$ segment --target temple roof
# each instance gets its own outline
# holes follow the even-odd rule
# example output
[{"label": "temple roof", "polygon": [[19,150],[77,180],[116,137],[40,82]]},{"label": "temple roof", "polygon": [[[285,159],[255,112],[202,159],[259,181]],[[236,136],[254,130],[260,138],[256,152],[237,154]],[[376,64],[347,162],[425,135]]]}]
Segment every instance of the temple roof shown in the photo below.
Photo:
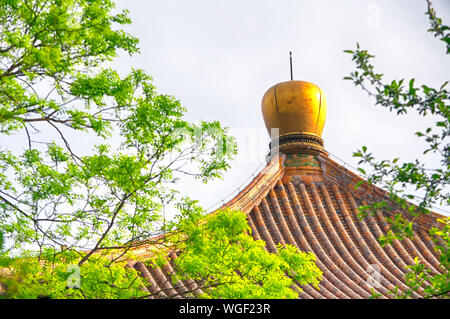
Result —
[{"label": "temple roof", "polygon": [[[245,212],[254,238],[264,240],[268,251],[277,252],[276,244],[291,244],[303,251],[313,252],[317,259],[316,264],[324,273],[318,289],[311,286],[294,287],[299,293],[299,298],[370,298],[372,288],[384,297],[393,298],[388,292],[398,285],[401,291],[407,289],[404,283],[406,268],[417,256],[434,273],[439,272],[439,262],[428,231],[432,226],[437,226],[440,215],[433,213],[414,220],[414,239],[394,240],[392,245],[381,246],[377,239],[388,231],[389,225],[384,218],[396,215],[398,211],[379,211],[374,215],[369,215],[361,220],[357,218],[358,206],[375,201],[387,200],[387,193],[373,185],[362,185],[355,190],[354,186],[361,178],[329,158],[321,155],[284,155],[275,158],[236,196],[219,209],[227,207]],[[147,288],[154,297],[163,298],[192,296],[202,292],[196,283],[192,281],[172,285],[170,275],[173,271],[172,265],[168,264],[162,268],[147,267],[144,260],[131,262],[130,266],[141,272],[149,284]],[[370,285],[378,271],[381,286]],[[172,252],[171,257],[176,259],[176,253]],[[414,295],[420,297],[420,292]]]},{"label": "temple roof", "polygon": [[[398,286],[401,291],[408,289],[403,282],[408,266],[414,263],[414,258],[418,257],[433,274],[440,273],[439,261],[429,234],[430,227],[438,226],[438,219],[445,216],[432,213],[414,219],[413,239],[396,240],[382,248],[377,238],[387,233],[390,227],[386,219],[401,213],[405,219],[411,220],[411,215],[397,211],[379,210],[373,215],[369,214],[363,219],[358,218],[359,206],[381,201],[389,201],[389,193],[375,186],[365,183],[355,188],[362,178],[331,159],[324,148],[320,137],[325,119],[326,101],[322,91],[311,83],[300,81],[287,81],[273,86],[265,94],[262,103],[262,110],[269,135],[275,129],[279,133],[272,137],[271,150],[267,165],[241,192],[219,209],[227,208],[243,211],[247,216],[253,238],[265,241],[267,251],[276,252],[278,244],[291,244],[303,251],[312,252],[316,257],[316,264],[324,273],[318,289],[311,286],[295,286],[300,298],[369,298],[373,289],[384,298],[393,298],[388,292]],[[129,265],[142,273],[148,284],[147,288],[153,298],[169,298],[192,297],[202,292],[197,283],[192,281],[172,283],[170,277],[174,267],[169,262],[163,267],[149,267],[146,262],[145,248],[143,254]],[[423,288],[412,296],[420,298]],[[172,251],[170,260],[176,259],[176,253]]]}]

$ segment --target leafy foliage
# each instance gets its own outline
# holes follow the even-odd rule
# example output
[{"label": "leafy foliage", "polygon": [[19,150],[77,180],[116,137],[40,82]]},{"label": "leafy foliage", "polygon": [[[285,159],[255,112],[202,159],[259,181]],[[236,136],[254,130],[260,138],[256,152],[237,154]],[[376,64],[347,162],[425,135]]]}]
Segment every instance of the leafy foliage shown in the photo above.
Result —
[{"label": "leafy foliage", "polygon": [[[416,86],[415,79],[405,80],[406,79],[394,80],[389,83],[383,82],[383,74],[375,72],[371,60],[374,56],[363,50],[357,43],[356,50],[343,51],[352,55],[352,59],[355,63],[356,70],[343,79],[351,80],[355,86],[360,87],[375,99],[375,104],[387,108],[398,115],[406,114],[411,111],[415,111],[422,116],[432,116],[437,119],[436,124],[416,133],[416,137],[424,139],[427,145],[422,154],[432,154],[440,158],[440,166],[431,168],[424,162],[418,159],[410,162],[401,163],[399,158],[377,161],[372,153],[364,146],[352,155],[360,158],[359,165],[365,165],[371,169],[368,174],[362,166],[358,170],[365,175],[368,184],[380,184],[389,191],[389,200],[371,203],[360,207],[360,214],[361,218],[380,209],[409,212],[408,218],[399,214],[387,220],[391,226],[390,231],[379,239],[382,245],[386,245],[397,239],[412,238],[413,234],[413,225],[415,218],[431,213],[429,208],[434,205],[450,205],[450,195],[449,191],[450,177],[450,147],[448,141],[450,134],[450,110],[449,105],[450,93],[447,87],[448,81],[444,83],[438,88],[433,88],[426,85]],[[426,296],[438,295],[442,297],[447,297],[450,290],[448,254],[450,246],[448,239],[448,218],[441,220],[442,230],[435,228],[431,229],[431,234],[441,238],[436,240],[436,248],[440,255],[442,275],[430,276],[428,270],[417,259],[414,265],[409,266],[410,271],[406,277],[406,283],[411,290],[401,294],[394,292],[397,297],[407,298],[423,284],[426,285],[425,292]],[[450,54],[450,28],[442,24],[442,20],[437,17],[430,1],[427,1],[427,14],[431,27],[427,30],[446,44],[447,54]],[[415,191],[411,193],[406,192],[407,187],[412,187]]]},{"label": "leafy foliage", "polygon": [[[173,200],[175,193],[169,184],[176,181],[179,174],[189,174],[206,181],[217,176],[229,167],[228,161],[236,151],[234,140],[226,135],[226,130],[217,122],[203,122],[197,125],[186,122],[182,118],[185,110],[175,98],[157,93],[150,77],[142,70],[133,70],[123,78],[114,69],[101,69],[101,63],[114,57],[119,48],[131,54],[137,52],[137,40],[114,26],[130,23],[125,12],[112,16],[113,3],[109,0],[75,1],[16,0],[0,3],[2,35],[0,45],[1,68],[0,73],[0,125],[5,145],[10,144],[19,132],[26,133],[25,150],[20,153],[6,149],[2,150],[0,157],[0,227],[11,245],[10,249],[21,248],[26,243],[57,247],[64,246],[77,248],[90,247],[96,249],[116,245],[126,240],[130,243],[147,237],[155,231],[155,222],[160,218],[161,202]],[[88,139],[96,134],[98,143],[89,151],[89,142],[83,151],[77,153],[71,145],[76,138]],[[78,130],[87,135],[75,135]],[[45,134],[39,134],[39,130],[47,130]],[[190,170],[183,167],[192,163]]]},{"label": "leafy foliage", "polygon": [[28,299],[41,298],[64,299],[102,299],[137,298],[145,294],[142,288],[142,277],[133,269],[127,268],[120,264],[113,264],[104,256],[96,255],[80,267],[76,265],[79,255],[72,251],[59,252],[48,248],[41,256],[41,260],[37,258],[36,254],[31,252],[23,255],[19,258],[0,259],[0,266],[2,266],[2,273],[0,273],[0,280],[7,287],[0,297],[7,298]]},{"label": "leafy foliage", "polygon": [[277,254],[266,251],[264,241],[253,239],[244,213],[226,209],[204,216],[194,202],[188,201],[179,206],[181,213],[174,225],[178,228],[171,240],[175,241],[179,250],[179,257],[174,260],[176,276],[172,280],[192,279],[200,281],[203,292],[202,298],[221,298],[230,299],[251,298],[298,298],[298,292],[291,287],[296,283],[300,285],[313,284],[316,288],[322,277],[322,272],[315,264],[315,256],[310,252],[301,252],[296,247],[289,245],[283,246],[279,244]]},{"label": "leafy foliage", "polygon": [[[25,275],[25,271],[34,271],[38,264],[47,262],[46,253],[50,250],[59,256],[79,251],[77,263],[85,273],[86,284],[95,282],[93,277],[105,275],[100,265],[103,261],[91,259],[100,251],[116,248],[122,253],[108,263],[108,269],[132,248],[153,242],[149,239],[160,232],[163,206],[179,200],[173,185],[181,176],[188,175],[206,182],[219,176],[229,168],[229,162],[236,153],[236,144],[219,122],[202,122],[194,124],[183,119],[185,108],[172,96],[158,93],[152,83],[152,79],[144,70],[134,69],[124,76],[104,65],[122,51],[129,54],[139,53],[138,40],[120,29],[131,22],[125,11],[114,14],[114,3],[110,0],[8,0],[0,2],[0,137],[2,142],[0,150],[0,233],[4,238],[3,258],[25,254],[22,259],[14,259],[18,274]],[[52,296],[62,297],[64,275],[59,275],[52,280],[50,274],[60,273],[68,264],[62,258],[34,275],[23,279],[32,290],[17,289],[17,297],[38,296],[33,282],[38,279],[59,287]],[[84,297],[96,296],[94,287],[86,288]],[[114,268],[113,277],[128,276]],[[116,279],[107,279],[116,286]],[[28,255],[29,249],[37,253]]]}]

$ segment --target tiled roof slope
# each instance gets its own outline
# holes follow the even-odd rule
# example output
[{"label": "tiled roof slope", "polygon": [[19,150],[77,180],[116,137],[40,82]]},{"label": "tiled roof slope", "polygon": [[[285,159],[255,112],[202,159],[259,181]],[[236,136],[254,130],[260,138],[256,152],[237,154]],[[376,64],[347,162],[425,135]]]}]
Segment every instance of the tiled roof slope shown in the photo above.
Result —
[{"label": "tiled roof slope", "polygon": [[[309,286],[295,287],[299,292],[299,298],[370,298],[372,288],[384,297],[393,298],[387,292],[397,286],[402,290],[408,289],[404,284],[405,266],[412,264],[416,255],[434,273],[439,272],[439,261],[427,230],[438,224],[437,219],[442,216],[433,213],[415,220],[414,238],[401,241],[395,240],[392,245],[382,247],[377,239],[388,231],[389,226],[385,219],[399,212],[380,211],[361,220],[357,218],[358,206],[374,201],[386,199],[387,193],[377,187],[363,185],[355,190],[354,185],[362,179],[324,155],[291,155],[287,154],[272,160],[262,172],[242,191],[223,207],[242,210],[247,214],[253,237],[264,240],[268,251],[275,252],[277,243],[294,245],[303,251],[312,251],[317,259],[316,264],[323,272],[323,279],[319,285],[320,290]],[[149,284],[148,288],[153,297],[160,298],[180,297],[185,298],[201,292],[198,283],[190,282],[171,284],[170,275],[173,271],[172,265],[168,264],[162,268],[146,267],[145,262],[137,261],[129,265],[141,272]],[[377,277],[379,270],[380,286],[371,285]],[[420,298],[422,290],[414,296]],[[172,259],[177,256],[172,251]]]}]

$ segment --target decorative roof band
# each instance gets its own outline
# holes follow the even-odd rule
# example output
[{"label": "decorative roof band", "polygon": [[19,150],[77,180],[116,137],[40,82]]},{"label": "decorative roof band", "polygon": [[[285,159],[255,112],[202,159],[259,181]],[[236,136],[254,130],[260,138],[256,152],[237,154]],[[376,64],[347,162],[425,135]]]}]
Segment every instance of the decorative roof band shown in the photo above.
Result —
[{"label": "decorative roof band", "polygon": [[322,147],[324,146],[324,141],[318,136],[313,134],[307,133],[295,133],[293,134],[288,134],[280,136],[271,141],[269,145],[271,146],[275,144],[281,145],[289,143],[298,142],[304,142],[309,143],[316,144]]},{"label": "decorative roof band", "polygon": [[324,143],[322,139],[318,136],[314,134],[308,133],[296,133],[292,134],[288,134],[280,136],[274,139],[269,143],[269,147],[272,155],[278,153],[279,150],[285,153],[296,153],[300,154],[303,153],[315,155],[320,154],[327,156],[327,153],[324,149]]}]

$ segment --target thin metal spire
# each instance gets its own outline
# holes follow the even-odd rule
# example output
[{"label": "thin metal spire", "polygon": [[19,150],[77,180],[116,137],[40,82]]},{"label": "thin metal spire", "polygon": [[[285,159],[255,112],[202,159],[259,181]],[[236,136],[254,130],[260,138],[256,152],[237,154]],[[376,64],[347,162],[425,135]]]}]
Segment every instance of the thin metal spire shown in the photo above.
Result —
[{"label": "thin metal spire", "polygon": [[290,58],[290,72],[291,82],[293,79],[293,75],[292,60],[292,53],[291,51],[289,52]]}]

